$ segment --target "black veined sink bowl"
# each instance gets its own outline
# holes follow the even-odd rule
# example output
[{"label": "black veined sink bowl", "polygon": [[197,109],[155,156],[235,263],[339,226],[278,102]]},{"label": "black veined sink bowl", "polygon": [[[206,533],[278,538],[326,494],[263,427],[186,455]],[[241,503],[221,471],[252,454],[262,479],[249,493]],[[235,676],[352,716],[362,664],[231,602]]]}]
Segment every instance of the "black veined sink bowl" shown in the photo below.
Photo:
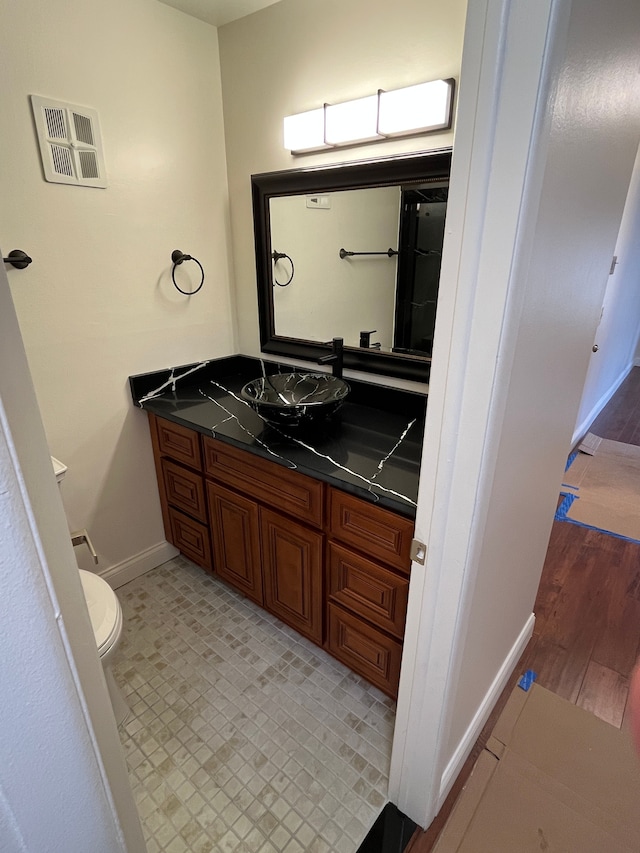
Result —
[{"label": "black veined sink bowl", "polygon": [[258,378],[246,384],[240,392],[242,397],[267,421],[290,426],[308,424],[335,414],[343,403],[350,391],[350,387],[345,381],[330,374],[293,372]]}]

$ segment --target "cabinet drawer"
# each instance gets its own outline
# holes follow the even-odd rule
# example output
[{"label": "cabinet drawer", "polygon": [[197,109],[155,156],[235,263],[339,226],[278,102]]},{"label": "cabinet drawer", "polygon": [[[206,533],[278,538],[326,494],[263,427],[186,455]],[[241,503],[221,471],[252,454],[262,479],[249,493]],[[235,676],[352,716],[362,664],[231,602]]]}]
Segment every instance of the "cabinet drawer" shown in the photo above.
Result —
[{"label": "cabinet drawer", "polygon": [[319,644],[323,642],[323,581],[322,576],[323,536],[318,533],[264,508],[260,508],[260,518],[264,580],[264,598],[267,609],[305,636]]},{"label": "cabinet drawer", "polygon": [[206,474],[231,487],[239,490],[268,505],[317,527],[321,527],[323,520],[323,483],[296,472],[262,459],[247,451],[239,450],[217,440],[205,436],[203,445],[205,470]]},{"label": "cabinet drawer", "polygon": [[209,532],[206,526],[195,521],[173,507],[169,507],[168,512],[171,534],[171,541],[182,553],[195,563],[210,572],[212,571],[211,550]]},{"label": "cabinet drawer", "polygon": [[408,580],[331,541],[329,545],[329,595],[332,600],[383,629],[402,640],[405,624],[408,593]]},{"label": "cabinet drawer", "polygon": [[402,644],[386,635],[331,602],[328,606],[328,649],[337,658],[354,671],[361,675],[374,685],[393,698],[397,697],[402,651]]},{"label": "cabinet drawer", "polygon": [[262,605],[263,601],[262,579],[260,551],[258,507],[256,503],[213,483],[207,482],[207,489],[216,573],[222,578],[238,588],[246,595]]},{"label": "cabinet drawer", "polygon": [[330,531],[333,536],[348,544],[352,545],[366,555],[386,563],[408,575],[410,571],[410,550],[414,526],[413,522],[390,511],[373,505],[360,499],[331,488],[330,493]]},{"label": "cabinet drawer", "polygon": [[195,518],[202,523],[206,523],[206,509],[203,480],[201,476],[166,459],[161,459],[162,473],[167,501],[174,506]]},{"label": "cabinet drawer", "polygon": [[195,469],[201,470],[201,458],[199,433],[158,417],[157,422],[157,432],[158,446],[161,453]]}]

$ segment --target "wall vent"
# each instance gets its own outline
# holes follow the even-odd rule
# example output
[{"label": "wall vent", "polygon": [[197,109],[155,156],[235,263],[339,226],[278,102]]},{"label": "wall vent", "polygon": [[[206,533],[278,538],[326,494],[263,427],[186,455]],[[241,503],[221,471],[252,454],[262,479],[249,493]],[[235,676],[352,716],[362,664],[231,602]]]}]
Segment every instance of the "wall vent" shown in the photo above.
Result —
[{"label": "wall vent", "polygon": [[31,94],[31,101],[40,149],[45,181],[103,188],[107,185],[98,114],[95,110]]}]

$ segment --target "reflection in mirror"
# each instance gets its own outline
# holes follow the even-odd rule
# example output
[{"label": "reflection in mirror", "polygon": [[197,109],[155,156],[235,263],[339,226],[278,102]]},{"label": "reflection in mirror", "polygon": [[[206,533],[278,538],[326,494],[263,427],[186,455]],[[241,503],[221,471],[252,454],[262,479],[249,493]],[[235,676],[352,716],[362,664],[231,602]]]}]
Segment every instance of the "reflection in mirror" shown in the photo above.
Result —
[{"label": "reflection in mirror", "polygon": [[[270,200],[271,237],[274,250],[288,254],[295,265],[295,275],[289,286],[274,288],[275,335],[301,338],[323,342],[337,336],[342,337],[346,346],[359,347],[360,330],[373,331],[372,342],[379,342],[387,351],[392,348],[397,257],[384,254],[340,257],[340,248],[350,251],[385,250],[397,247],[400,194],[398,186],[327,193],[321,196],[322,206],[313,204],[316,196],[296,196],[276,198]],[[275,281],[286,281],[285,260],[274,263]]]},{"label": "reflection in mirror", "polygon": [[268,352],[316,360],[326,352],[326,342],[337,336],[344,339],[345,366],[383,374],[426,381],[432,351],[448,189],[450,151],[372,161],[252,176],[262,350]]},{"label": "reflection in mirror", "polygon": [[323,342],[336,336],[343,337],[346,346],[374,348],[382,351],[411,353],[418,356],[431,356],[448,186],[443,181],[439,186],[425,185],[406,189],[398,186],[342,191],[317,195],[278,197],[270,200],[271,239],[275,254],[273,266],[275,335]]},{"label": "reflection in mirror", "polygon": [[402,191],[400,226],[400,245],[395,306],[394,351],[432,356],[433,341],[448,191],[448,181],[442,184],[407,188]]}]

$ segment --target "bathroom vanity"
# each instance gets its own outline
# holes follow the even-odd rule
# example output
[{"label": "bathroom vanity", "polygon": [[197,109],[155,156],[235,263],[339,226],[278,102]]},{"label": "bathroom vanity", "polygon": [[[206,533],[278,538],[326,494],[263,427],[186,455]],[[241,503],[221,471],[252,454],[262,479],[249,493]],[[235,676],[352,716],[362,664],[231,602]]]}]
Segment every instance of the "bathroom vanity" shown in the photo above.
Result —
[{"label": "bathroom vanity", "polygon": [[293,368],[239,356],[129,378],[134,402],[148,412],[166,538],[197,565],[227,582],[393,698],[397,693],[406,610],[425,405],[425,396],[349,380],[352,392],[338,415],[304,429],[269,424],[242,399],[239,389],[257,376],[289,371]]}]

